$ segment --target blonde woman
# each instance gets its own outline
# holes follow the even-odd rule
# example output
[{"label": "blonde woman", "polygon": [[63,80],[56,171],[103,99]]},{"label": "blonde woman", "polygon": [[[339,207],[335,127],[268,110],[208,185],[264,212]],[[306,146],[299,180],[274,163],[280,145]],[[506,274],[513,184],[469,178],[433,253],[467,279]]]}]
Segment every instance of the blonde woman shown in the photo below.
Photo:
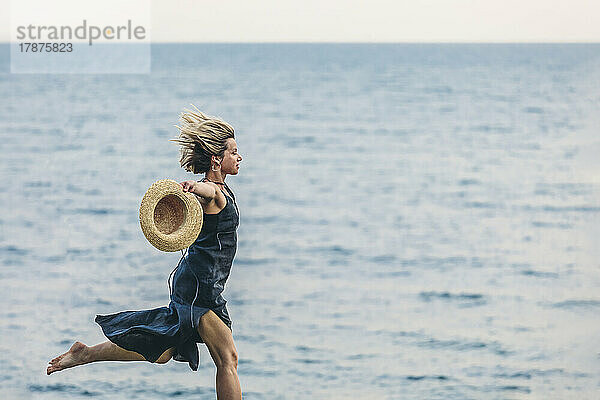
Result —
[{"label": "blonde woman", "polygon": [[108,315],[97,315],[96,320],[109,340],[94,346],[88,346],[76,341],[67,352],[51,360],[47,369],[48,374],[72,367],[98,361],[147,361],[159,364],[167,363],[171,359],[187,362],[192,370],[197,370],[199,359],[197,343],[205,343],[217,368],[216,389],[218,399],[241,399],[241,390],[237,372],[237,353],[232,336],[231,322],[222,293],[229,274],[237,246],[237,229],[239,222],[239,213],[234,194],[225,182],[226,175],[237,175],[242,157],[238,151],[233,127],[220,119],[208,116],[197,110],[182,112],[179,138],[173,140],[180,145],[181,153],[180,164],[186,170],[195,174],[204,173],[202,181],[189,181],[181,182],[184,191],[194,193],[202,204],[204,223],[198,238],[189,248],[173,272],[169,306],[150,310],[126,311]]}]

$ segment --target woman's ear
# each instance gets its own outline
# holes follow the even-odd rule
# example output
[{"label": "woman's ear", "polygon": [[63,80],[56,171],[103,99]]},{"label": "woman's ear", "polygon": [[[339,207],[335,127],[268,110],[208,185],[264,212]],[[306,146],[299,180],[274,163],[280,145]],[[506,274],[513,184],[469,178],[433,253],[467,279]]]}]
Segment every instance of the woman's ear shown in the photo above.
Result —
[{"label": "woman's ear", "polygon": [[211,165],[216,164],[219,168],[222,161],[222,158],[216,157],[218,156],[213,155],[212,157],[211,155]]}]

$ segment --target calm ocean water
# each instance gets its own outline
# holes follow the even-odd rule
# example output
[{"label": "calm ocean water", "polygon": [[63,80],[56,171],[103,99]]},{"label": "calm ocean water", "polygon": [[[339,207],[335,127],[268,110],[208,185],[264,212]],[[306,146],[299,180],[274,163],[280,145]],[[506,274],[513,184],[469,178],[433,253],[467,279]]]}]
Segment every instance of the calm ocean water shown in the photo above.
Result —
[{"label": "calm ocean water", "polygon": [[226,293],[240,359],[239,372],[246,399],[596,399],[600,397],[600,133],[600,45],[153,45],[151,75],[9,75],[7,45],[2,45],[0,83],[0,180],[0,290],[4,302],[0,314],[0,383],[3,399],[115,399],[214,398],[214,367],[203,345],[199,372],[192,372],[185,363],[98,363],[46,376],[46,362],[78,339],[90,345],[105,340],[93,316],[116,311],[159,307],[168,304],[167,277],[181,254],[158,252],[146,242],[138,223],[138,206],[145,191],[157,178],[191,179],[178,165],[178,148],[167,140],[175,136],[178,113],[191,103],[234,124],[243,160],[240,175],[226,179],[237,195],[241,214],[238,251]]}]

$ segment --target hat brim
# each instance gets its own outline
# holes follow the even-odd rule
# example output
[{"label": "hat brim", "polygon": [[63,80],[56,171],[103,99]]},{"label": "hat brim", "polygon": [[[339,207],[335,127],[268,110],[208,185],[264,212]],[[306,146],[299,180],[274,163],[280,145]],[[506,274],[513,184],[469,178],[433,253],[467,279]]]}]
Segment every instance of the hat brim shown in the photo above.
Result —
[{"label": "hat brim", "polygon": [[[195,241],[201,230],[203,222],[203,210],[198,200],[193,193],[184,192],[182,187],[178,182],[168,179],[164,179],[155,182],[145,193],[140,206],[139,215],[141,229],[147,239],[153,246],[162,251],[169,252],[179,251],[188,247]],[[175,229],[159,229],[159,225],[164,228],[162,222],[171,222],[163,219],[175,219]],[[169,203],[175,207],[156,207],[161,201]]]}]

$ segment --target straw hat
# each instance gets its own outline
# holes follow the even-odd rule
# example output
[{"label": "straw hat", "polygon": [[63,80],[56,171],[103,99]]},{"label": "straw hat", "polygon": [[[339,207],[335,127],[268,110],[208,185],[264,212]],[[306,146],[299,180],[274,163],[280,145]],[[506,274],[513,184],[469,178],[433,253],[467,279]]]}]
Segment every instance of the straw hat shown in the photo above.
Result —
[{"label": "straw hat", "polygon": [[153,246],[162,251],[173,252],[189,247],[197,238],[201,230],[203,222],[203,212],[200,204],[194,194],[187,192],[183,192],[182,186],[174,180],[165,179],[156,181],[147,191],[143,197],[140,207],[139,216],[142,230],[146,238]]}]

